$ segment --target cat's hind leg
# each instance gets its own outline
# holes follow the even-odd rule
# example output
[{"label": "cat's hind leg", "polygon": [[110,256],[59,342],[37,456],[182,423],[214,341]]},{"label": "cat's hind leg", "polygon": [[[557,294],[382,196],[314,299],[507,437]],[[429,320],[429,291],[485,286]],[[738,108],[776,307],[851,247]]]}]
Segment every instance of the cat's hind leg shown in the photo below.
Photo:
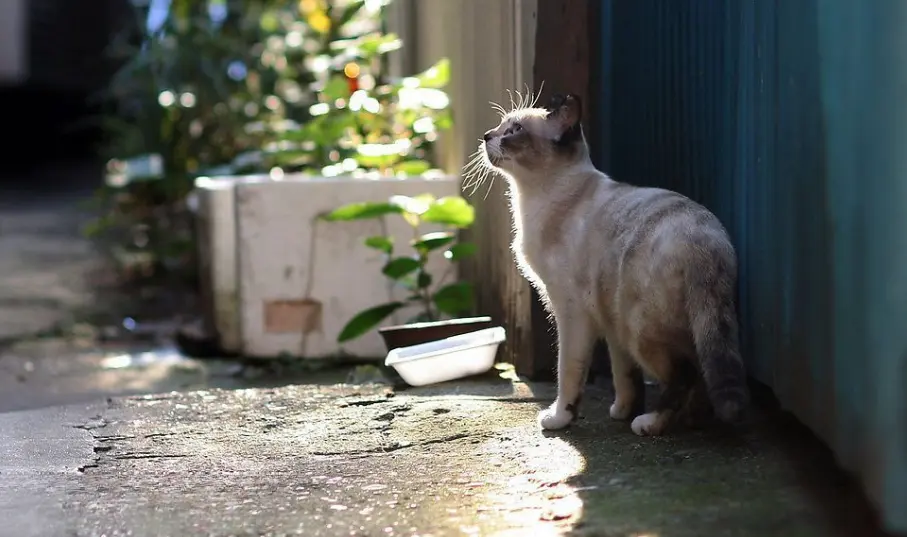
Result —
[{"label": "cat's hind leg", "polygon": [[658,436],[664,433],[667,427],[672,423],[675,416],[687,403],[691,391],[695,385],[698,373],[695,365],[688,361],[673,357],[662,349],[651,351],[646,356],[646,366],[660,382],[662,389],[654,410],[636,417],[631,423],[631,428],[636,435],[643,436]]},{"label": "cat's hind leg", "polygon": [[608,350],[611,366],[613,384],[615,392],[615,399],[609,410],[610,417],[619,420],[625,420],[643,413],[645,406],[645,387],[642,372],[635,362],[631,355],[615,345],[609,344]]},{"label": "cat's hind leg", "polygon": [[592,358],[592,352],[597,338],[589,318],[581,311],[574,311],[568,308],[559,309],[555,307],[555,316],[558,338],[558,363],[557,398],[551,406],[540,413],[539,423],[543,429],[552,430],[561,429],[568,426],[578,415],[579,406]]}]

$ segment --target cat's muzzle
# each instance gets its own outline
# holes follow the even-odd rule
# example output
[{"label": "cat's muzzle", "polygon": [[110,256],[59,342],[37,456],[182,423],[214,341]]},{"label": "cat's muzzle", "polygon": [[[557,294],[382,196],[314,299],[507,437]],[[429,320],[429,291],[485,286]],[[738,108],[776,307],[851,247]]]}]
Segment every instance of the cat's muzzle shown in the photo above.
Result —
[{"label": "cat's muzzle", "polygon": [[488,143],[483,143],[483,149],[484,153],[489,163],[493,166],[499,166],[504,159],[503,155],[499,148],[494,148]]}]

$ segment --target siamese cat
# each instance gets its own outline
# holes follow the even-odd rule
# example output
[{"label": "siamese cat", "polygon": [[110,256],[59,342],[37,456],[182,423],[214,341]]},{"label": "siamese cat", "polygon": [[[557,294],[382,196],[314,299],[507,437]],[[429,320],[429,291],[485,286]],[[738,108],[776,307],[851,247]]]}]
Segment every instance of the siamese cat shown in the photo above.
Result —
[{"label": "siamese cat", "polygon": [[[518,268],[539,293],[558,330],[557,399],[538,416],[542,429],[564,429],[575,419],[597,339],[605,338],[610,355],[615,395],[609,416],[621,420],[633,418],[630,429],[638,435],[660,435],[698,394],[721,422],[738,423],[749,401],[745,369],[739,351],[735,296],[737,265],[735,250],[724,227],[710,211],[679,193],[657,188],[645,188],[615,181],[593,166],[581,124],[582,106],[577,95],[555,96],[545,109],[526,97],[509,112],[500,107],[501,124],[485,133],[467,176],[482,179],[493,171],[507,179],[515,233],[512,247]],[[642,390],[642,371],[655,378],[663,388],[655,410],[634,416]]]}]

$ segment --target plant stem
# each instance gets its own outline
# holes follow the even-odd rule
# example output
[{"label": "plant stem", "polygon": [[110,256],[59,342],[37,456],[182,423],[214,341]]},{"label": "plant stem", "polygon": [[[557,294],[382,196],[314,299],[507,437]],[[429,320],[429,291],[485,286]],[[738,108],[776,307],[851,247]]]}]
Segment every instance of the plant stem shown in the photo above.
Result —
[{"label": "plant stem", "polygon": [[[428,273],[425,270],[427,262],[427,255],[422,252],[418,252],[419,258],[420,268],[419,268],[416,281],[419,293],[425,309],[425,315],[429,321],[435,321],[436,317],[432,308],[431,295],[430,291],[428,287],[423,288],[419,285],[420,275]],[[411,225],[413,233],[413,241],[417,242],[420,236],[418,225]]]}]

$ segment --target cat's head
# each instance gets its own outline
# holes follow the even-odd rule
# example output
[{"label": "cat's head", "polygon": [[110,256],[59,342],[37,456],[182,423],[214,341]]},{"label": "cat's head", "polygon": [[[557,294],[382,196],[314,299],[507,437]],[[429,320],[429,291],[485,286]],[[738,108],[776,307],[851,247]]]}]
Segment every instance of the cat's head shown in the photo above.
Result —
[{"label": "cat's head", "polygon": [[502,113],[501,122],[497,127],[486,132],[481,143],[480,152],[488,166],[513,177],[519,177],[562,170],[588,159],[588,151],[581,126],[582,104],[578,95],[554,95],[546,108],[534,106],[516,107],[511,111]]}]

